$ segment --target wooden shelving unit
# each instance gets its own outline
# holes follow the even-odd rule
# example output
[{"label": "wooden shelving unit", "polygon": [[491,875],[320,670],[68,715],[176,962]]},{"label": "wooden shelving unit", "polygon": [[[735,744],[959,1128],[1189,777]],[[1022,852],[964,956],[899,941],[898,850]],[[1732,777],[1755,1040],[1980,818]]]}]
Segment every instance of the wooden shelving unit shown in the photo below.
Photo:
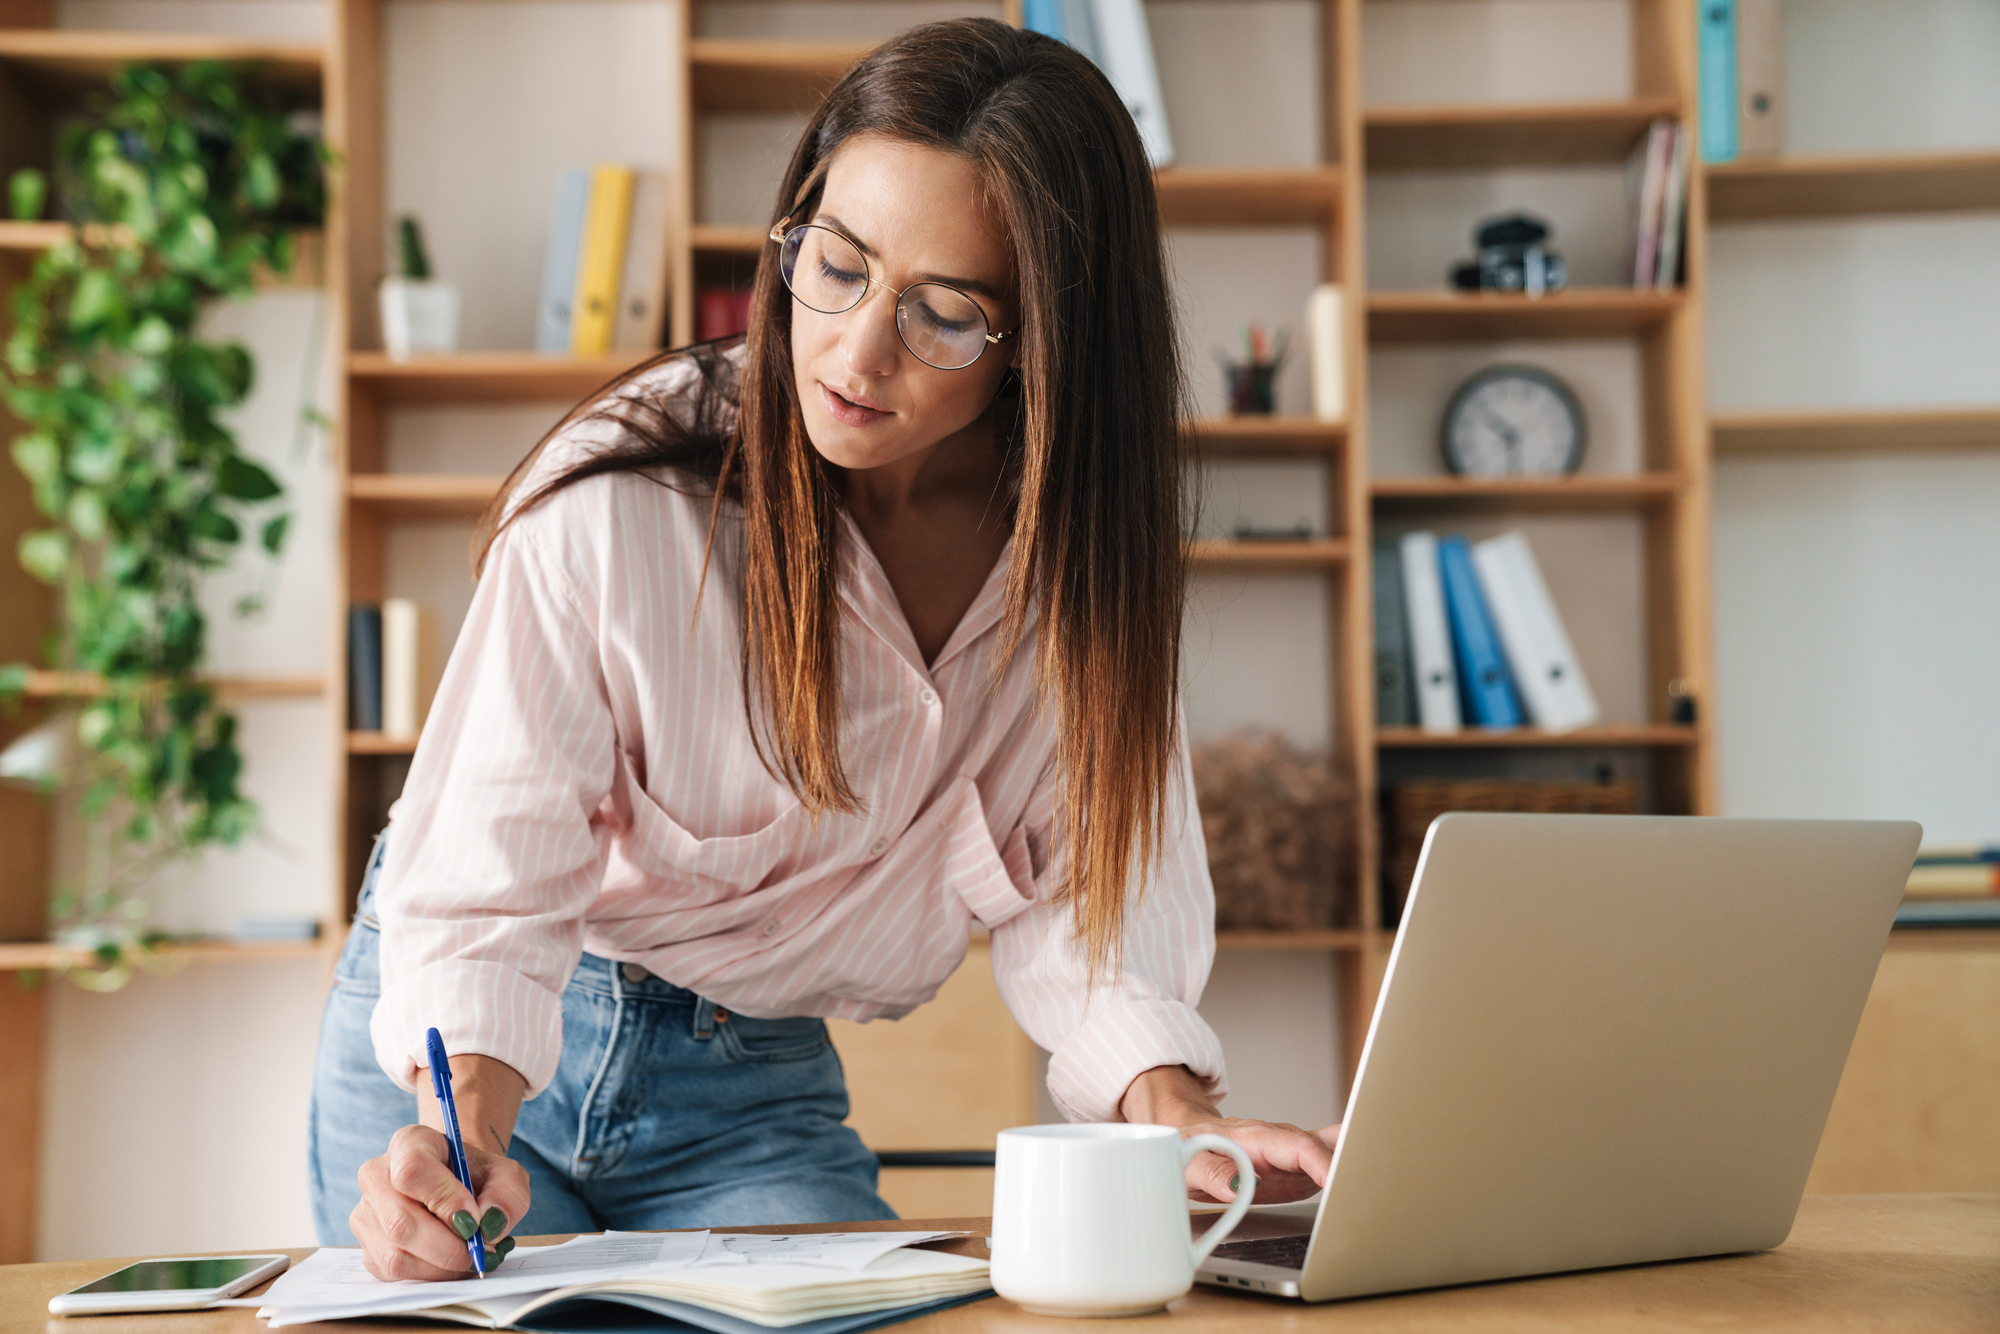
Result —
[{"label": "wooden shelving unit", "polygon": [[1371,172],[1460,170],[1535,165],[1565,165],[1624,161],[1655,117],[1678,118],[1682,102],[1671,96],[1648,96],[1616,101],[1520,105],[1394,106],[1370,108],[1364,113],[1366,159]]},{"label": "wooden shelving unit", "polygon": [[1718,413],[1712,419],[1714,450],[1717,455],[1774,455],[1808,453],[1919,453],[2000,447],[2000,406],[1973,407],[1736,412]]},{"label": "wooden shelving unit", "polygon": [[1377,344],[1547,339],[1621,338],[1650,333],[1666,326],[1685,306],[1683,292],[1586,287],[1535,296],[1507,293],[1468,293],[1445,291],[1371,292],[1366,301],[1369,340]]},{"label": "wooden shelving unit", "polygon": [[1835,217],[2000,209],[2000,149],[1746,159],[1707,167],[1710,220],[1717,222],[1766,219]]},{"label": "wooden shelving unit", "polygon": [[1538,748],[1665,747],[1695,748],[1701,736],[1695,727],[1670,724],[1599,725],[1556,734],[1533,728],[1495,729],[1467,728],[1451,733],[1429,733],[1416,728],[1380,728],[1377,734],[1377,745],[1385,749]]},{"label": "wooden shelving unit", "polygon": [[1532,478],[1471,479],[1452,477],[1403,477],[1374,479],[1371,489],[1377,510],[1407,509],[1428,511],[1448,509],[1459,512],[1578,512],[1655,508],[1677,500],[1685,485],[1683,477],[1672,473],[1643,473],[1628,475],[1579,475],[1554,479]]}]

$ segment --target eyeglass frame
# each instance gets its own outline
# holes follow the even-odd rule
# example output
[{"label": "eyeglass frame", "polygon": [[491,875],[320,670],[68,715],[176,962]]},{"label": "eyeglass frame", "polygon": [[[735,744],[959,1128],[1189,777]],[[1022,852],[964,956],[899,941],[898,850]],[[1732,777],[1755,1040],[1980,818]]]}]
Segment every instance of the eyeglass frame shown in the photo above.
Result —
[{"label": "eyeglass frame", "polygon": [[[840,311],[827,312],[808,305],[807,309],[823,314],[844,314],[858,307],[866,298],[868,287],[879,286],[891,292],[899,303],[905,292],[921,285],[939,286],[962,297],[984,313],[983,307],[969,294],[954,286],[933,280],[924,280],[899,290],[873,276],[866,251],[852,238],[833,228],[816,223],[799,223],[796,228],[788,228],[794,215],[788,214],[777,222],[767,234],[767,239],[783,246],[792,231],[813,227],[827,231],[854,246],[863,261],[866,286],[854,303]],[[946,370],[967,369],[978,362],[978,356],[960,366],[948,368],[936,366],[919,356],[903,337],[899,320],[898,337],[908,351],[923,364],[934,369]],[[983,336],[986,344],[995,345],[1019,333],[1018,326],[1012,330],[996,334],[989,331]],[[780,276],[790,294],[804,304],[785,276],[780,265]]]}]

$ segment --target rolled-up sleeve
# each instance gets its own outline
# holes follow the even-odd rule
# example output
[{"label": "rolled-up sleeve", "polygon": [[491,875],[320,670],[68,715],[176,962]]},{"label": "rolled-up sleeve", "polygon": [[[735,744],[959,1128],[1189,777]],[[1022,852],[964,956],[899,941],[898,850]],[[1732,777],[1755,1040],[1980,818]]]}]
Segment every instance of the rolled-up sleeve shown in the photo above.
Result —
[{"label": "rolled-up sleeve", "polygon": [[563,991],[582,953],[583,919],[601,886],[610,833],[597,817],[615,776],[616,742],[591,607],[549,551],[564,531],[550,511],[571,509],[593,484],[586,481],[519,517],[494,545],[442,681],[394,819],[375,898],[382,929],[382,991],[370,1028],[379,1063],[401,1086],[415,1089],[428,1027],[437,1027],[451,1054],[482,1054],[505,1062],[525,1077],[532,1098],[553,1078],[561,1051]]},{"label": "rolled-up sleeve", "polygon": [[1227,1092],[1224,1059],[1218,1038],[1196,1009],[1213,962],[1213,893],[1185,741],[1176,758],[1177,790],[1169,793],[1161,844],[1143,892],[1128,906],[1120,965],[1090,981],[1073,929],[1069,905],[1051,901],[1068,861],[1068,840],[1060,836],[1053,774],[1039,784],[1025,819],[1033,892],[1030,906],[992,929],[992,965],[1000,994],[1030,1037],[1051,1053],[1047,1087],[1058,1109],[1072,1121],[1115,1121],[1124,1092],[1135,1077],[1154,1066],[1185,1065],[1218,1100]]}]

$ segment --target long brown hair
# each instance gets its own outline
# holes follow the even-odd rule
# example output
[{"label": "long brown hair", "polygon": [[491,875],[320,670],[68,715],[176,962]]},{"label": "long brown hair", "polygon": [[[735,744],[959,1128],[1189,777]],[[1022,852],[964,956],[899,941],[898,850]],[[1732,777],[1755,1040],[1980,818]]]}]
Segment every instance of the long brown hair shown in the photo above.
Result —
[{"label": "long brown hair", "polygon": [[[1188,500],[1179,420],[1185,388],[1150,168],[1130,115],[1096,67],[1063,43],[987,19],[960,19],[917,26],[876,48],[829,93],[808,125],[784,175],[770,219],[807,216],[835,150],[855,134],[875,134],[958,154],[975,164],[1011,238],[1020,291],[1020,377],[1009,376],[994,424],[1015,525],[999,661],[1010,659],[1034,612],[1036,680],[1057,724],[1058,836],[1069,842],[1069,873],[1061,887],[1093,975],[1119,956],[1130,883],[1154,863],[1180,783],[1175,766]],[[536,454],[519,467],[481,525],[480,559],[506,516],[594,473],[674,466],[713,490],[710,540],[727,501],[743,521],[743,685],[751,734],[765,763],[813,812],[858,810],[839,750],[838,489],[804,430],[790,353],[792,303],[768,245],[759,264],[739,384],[731,385],[716,344],[691,349],[702,375],[694,413],[680,417],[632,388],[661,357],[640,367],[564,419],[612,418],[632,434],[543,484],[510,511],[508,501]]]}]

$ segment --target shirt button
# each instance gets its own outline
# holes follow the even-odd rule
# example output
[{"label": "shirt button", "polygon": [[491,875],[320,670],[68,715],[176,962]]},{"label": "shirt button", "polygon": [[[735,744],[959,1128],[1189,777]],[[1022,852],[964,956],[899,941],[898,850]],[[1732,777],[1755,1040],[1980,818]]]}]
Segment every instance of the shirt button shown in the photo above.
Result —
[{"label": "shirt button", "polygon": [[870,846],[870,854],[878,856],[884,852],[889,844],[887,838],[879,838]]},{"label": "shirt button", "polygon": [[919,698],[922,703],[927,706],[935,705],[938,701],[938,696],[933,690],[926,688],[920,692]]},{"label": "shirt button", "polygon": [[763,926],[760,934],[767,938],[774,934],[779,928],[779,923],[775,920],[771,920],[766,922]]},{"label": "shirt button", "polygon": [[637,984],[647,980],[649,973],[643,966],[630,962],[622,964],[622,972],[625,979],[628,983]]}]

